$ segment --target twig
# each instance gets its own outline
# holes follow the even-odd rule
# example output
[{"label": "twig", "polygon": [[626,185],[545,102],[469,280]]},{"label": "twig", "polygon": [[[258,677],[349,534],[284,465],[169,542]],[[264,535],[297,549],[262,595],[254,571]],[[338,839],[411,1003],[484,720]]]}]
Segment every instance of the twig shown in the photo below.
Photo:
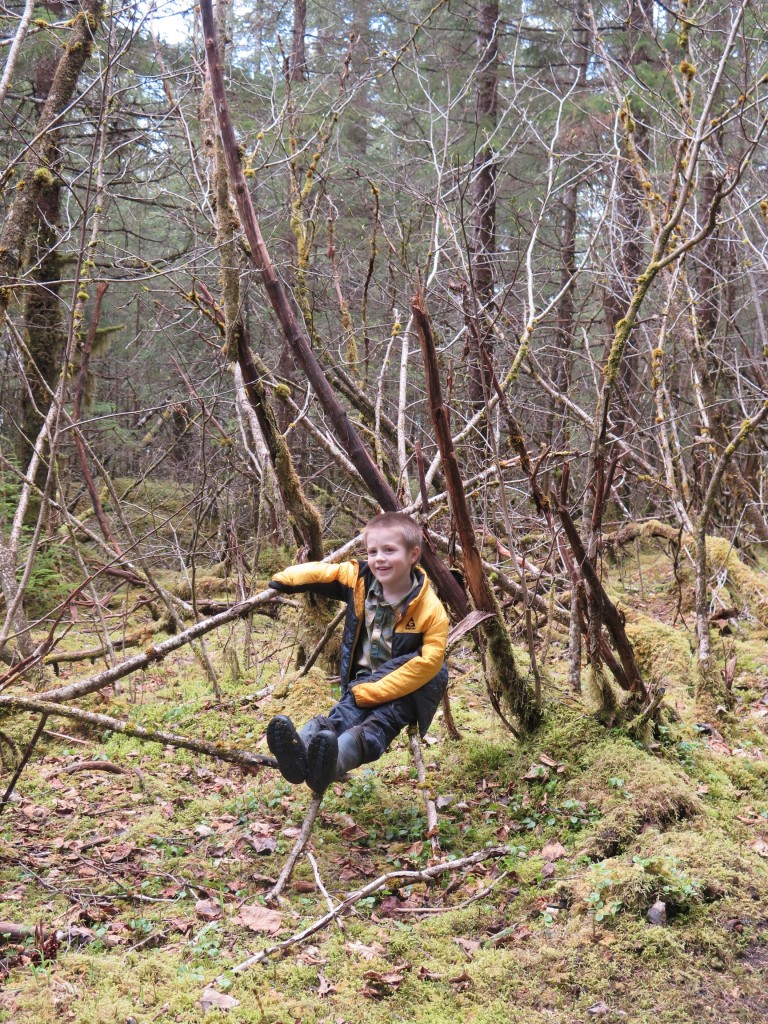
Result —
[{"label": "twig", "polygon": [[[329,910],[332,911],[334,908],[333,902],[322,881],[316,859],[310,851],[306,849],[305,854],[311,865],[316,884],[324,897]],[[341,919],[337,918],[336,922],[341,932],[345,931],[345,927]]]},{"label": "twig", "polygon": [[305,676],[313,666],[316,660],[327,644],[330,640],[334,632],[343,619],[346,613],[346,606],[343,606],[338,612],[327,626],[325,631],[304,665],[298,674],[301,677]]},{"label": "twig", "polygon": [[430,840],[431,847],[433,856],[438,856],[440,852],[437,811],[435,802],[426,782],[426,771],[423,760],[417,726],[410,725],[408,731],[410,749],[417,771],[417,777],[425,806],[427,821],[427,831],[426,835]]},{"label": "twig", "polygon": [[17,783],[32,754],[37,743],[44,729],[48,716],[48,712],[43,712],[39,721],[36,729],[8,786],[0,802],[0,815],[9,801]]},{"label": "twig", "polygon": [[392,908],[395,913],[422,915],[438,914],[450,912],[463,909],[488,895],[510,872],[503,872],[487,886],[466,899],[460,903],[452,906],[434,907],[396,907]]},{"label": "twig", "polygon": [[69,775],[84,771],[101,771],[113,774],[117,774],[129,776],[134,775],[138,778],[140,785],[144,788],[144,776],[138,768],[128,768],[108,761],[95,759],[95,760],[80,761],[61,769],[61,774]]},{"label": "twig", "polygon": [[274,886],[265,896],[265,901],[269,904],[277,901],[283,889],[289,880],[298,860],[306,846],[322,801],[323,795],[313,794],[312,799],[299,836],[296,841]]},{"label": "twig", "polygon": [[507,845],[488,848],[463,858],[443,862],[420,871],[399,870],[380,876],[352,893],[334,909],[305,928],[287,939],[266,948],[233,968],[232,973],[236,974],[241,973],[256,964],[264,961],[273,955],[299,943],[319,931],[362,899],[382,888],[390,882],[395,881],[408,883],[427,882],[447,872],[460,870],[489,859],[497,859],[506,855],[511,851]]}]

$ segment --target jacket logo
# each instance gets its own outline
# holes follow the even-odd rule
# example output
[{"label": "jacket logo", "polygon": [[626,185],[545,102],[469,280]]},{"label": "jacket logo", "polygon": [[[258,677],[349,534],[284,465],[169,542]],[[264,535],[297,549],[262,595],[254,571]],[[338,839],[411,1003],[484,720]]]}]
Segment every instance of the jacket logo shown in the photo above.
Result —
[{"label": "jacket logo", "polygon": [[416,626],[415,621],[412,617],[406,624],[404,628],[407,630],[415,630]]}]

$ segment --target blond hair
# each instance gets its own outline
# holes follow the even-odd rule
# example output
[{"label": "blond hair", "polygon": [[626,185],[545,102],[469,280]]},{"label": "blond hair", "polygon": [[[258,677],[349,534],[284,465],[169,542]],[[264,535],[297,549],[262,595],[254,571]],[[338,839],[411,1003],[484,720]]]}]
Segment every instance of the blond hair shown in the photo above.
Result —
[{"label": "blond hair", "polygon": [[363,534],[364,540],[366,540],[369,529],[385,528],[397,531],[405,547],[409,549],[417,548],[420,550],[422,546],[422,533],[420,525],[406,513],[398,512],[385,512],[375,516],[369,520],[364,529]]}]

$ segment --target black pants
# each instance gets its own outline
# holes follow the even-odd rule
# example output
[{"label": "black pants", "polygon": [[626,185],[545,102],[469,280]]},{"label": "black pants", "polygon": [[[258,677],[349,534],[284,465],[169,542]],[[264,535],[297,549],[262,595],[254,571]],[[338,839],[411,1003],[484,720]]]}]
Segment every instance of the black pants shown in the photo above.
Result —
[{"label": "black pants", "polygon": [[307,744],[314,734],[327,726],[329,720],[338,736],[355,728],[362,745],[362,763],[374,761],[381,757],[397,734],[407,726],[418,721],[417,708],[412,694],[372,708],[358,708],[351,693],[347,693],[326,715],[310,720],[300,731],[301,737]]}]

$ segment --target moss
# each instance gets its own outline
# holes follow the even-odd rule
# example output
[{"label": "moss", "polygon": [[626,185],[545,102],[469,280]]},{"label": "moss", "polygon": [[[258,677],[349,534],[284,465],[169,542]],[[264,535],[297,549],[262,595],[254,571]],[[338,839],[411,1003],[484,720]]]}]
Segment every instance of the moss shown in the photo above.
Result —
[{"label": "moss", "polygon": [[706,537],[706,547],[709,572],[711,576],[725,571],[726,577],[725,584],[735,601],[742,604],[764,625],[768,625],[768,578],[764,573],[754,571],[741,560],[730,542],[726,538]]},{"label": "moss", "polygon": [[626,624],[626,631],[643,678],[659,682],[669,689],[687,691],[695,686],[694,664],[689,640],[684,633],[645,615],[635,615]]}]

